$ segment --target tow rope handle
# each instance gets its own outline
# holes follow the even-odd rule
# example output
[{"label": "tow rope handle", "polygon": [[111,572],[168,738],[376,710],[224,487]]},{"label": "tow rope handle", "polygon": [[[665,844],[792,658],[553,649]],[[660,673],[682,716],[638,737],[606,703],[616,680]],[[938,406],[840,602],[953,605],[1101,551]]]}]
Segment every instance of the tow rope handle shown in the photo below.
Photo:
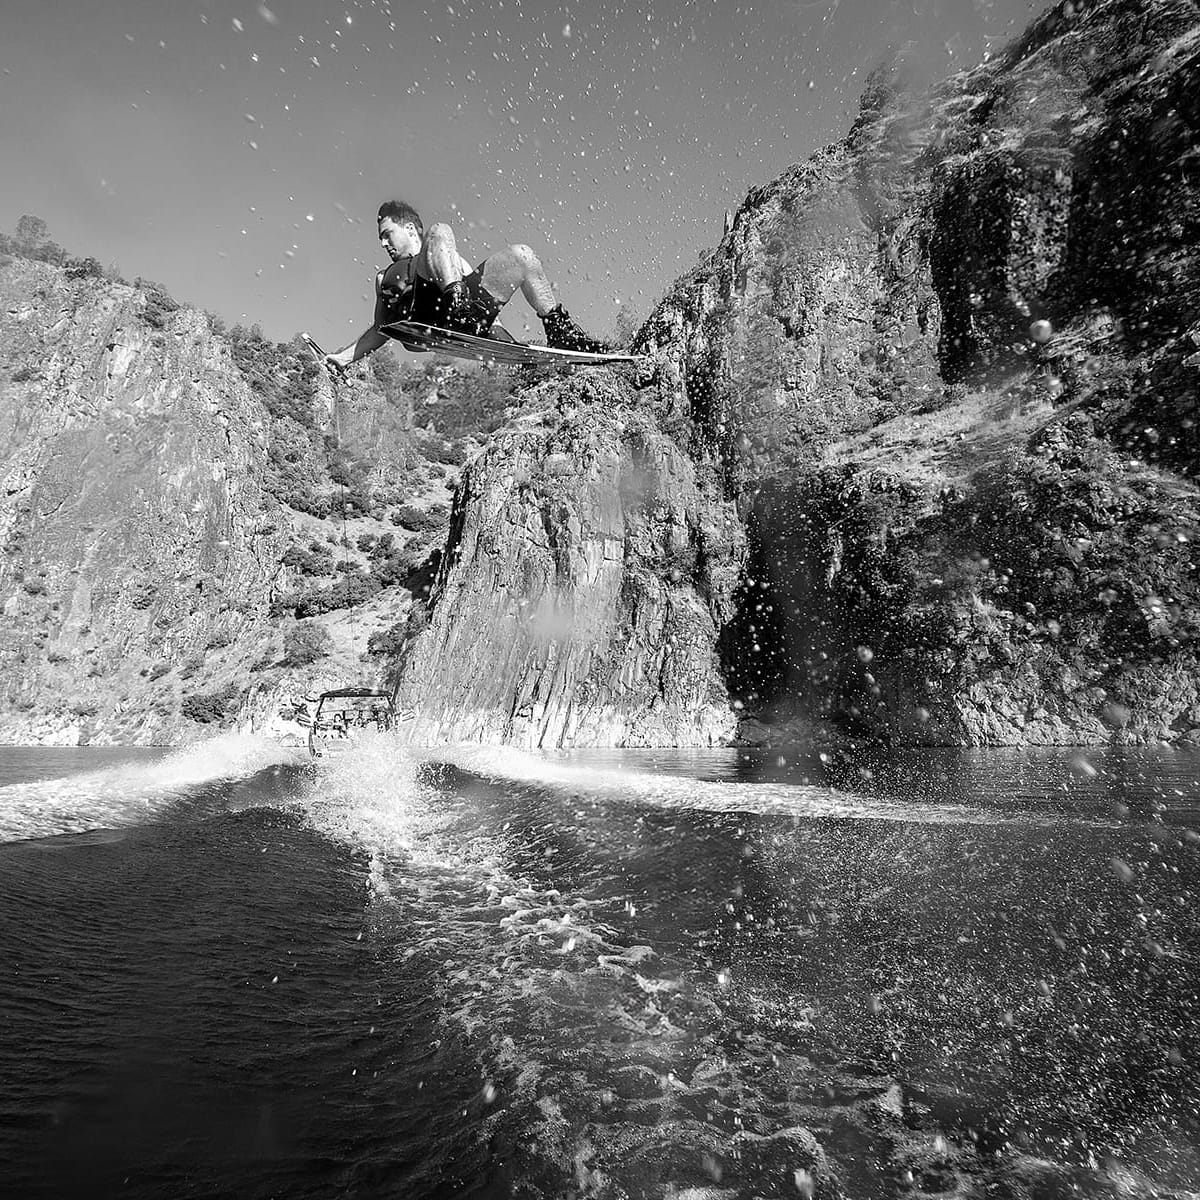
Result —
[{"label": "tow rope handle", "polygon": [[326,353],[316,341],[306,332],[301,332],[299,336],[321,361],[325,365],[332,368],[340,376],[344,376],[348,368],[335,364],[328,363]]}]

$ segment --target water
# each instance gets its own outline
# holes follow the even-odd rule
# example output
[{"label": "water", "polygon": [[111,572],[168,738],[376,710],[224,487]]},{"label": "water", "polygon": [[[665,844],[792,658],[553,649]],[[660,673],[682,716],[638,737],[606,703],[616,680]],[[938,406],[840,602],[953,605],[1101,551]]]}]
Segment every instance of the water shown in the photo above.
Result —
[{"label": "water", "polygon": [[1197,908],[1200,755],[1192,752],[936,752],[846,766],[735,752],[535,756],[478,747],[419,758],[379,738],[345,759],[298,763],[268,743],[226,737],[182,753],[0,750],[0,1191],[19,1196],[675,1197],[985,1195],[1155,1195],[1200,1190],[1200,1021]]}]

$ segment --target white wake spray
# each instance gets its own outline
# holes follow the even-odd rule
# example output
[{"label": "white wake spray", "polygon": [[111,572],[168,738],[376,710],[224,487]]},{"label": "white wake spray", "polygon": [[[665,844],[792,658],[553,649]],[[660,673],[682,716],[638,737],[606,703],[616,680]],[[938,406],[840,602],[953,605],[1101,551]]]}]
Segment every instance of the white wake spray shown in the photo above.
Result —
[{"label": "white wake spray", "polygon": [[157,760],[127,763],[36,782],[14,784],[0,788],[0,842],[131,826],[149,820],[194,792],[214,783],[247,778],[267,768],[297,761],[297,752],[264,738],[229,733],[172,752]]},{"label": "white wake spray", "polygon": [[1032,814],[1006,814],[995,809],[952,803],[926,803],[896,800],[835,790],[828,786],[771,782],[704,780],[678,775],[560,762],[508,747],[456,746],[421,752],[426,761],[443,762],[488,779],[563,790],[613,802],[632,802],[649,807],[816,818],[870,819],[918,824],[962,824],[1037,823],[1042,819]]}]

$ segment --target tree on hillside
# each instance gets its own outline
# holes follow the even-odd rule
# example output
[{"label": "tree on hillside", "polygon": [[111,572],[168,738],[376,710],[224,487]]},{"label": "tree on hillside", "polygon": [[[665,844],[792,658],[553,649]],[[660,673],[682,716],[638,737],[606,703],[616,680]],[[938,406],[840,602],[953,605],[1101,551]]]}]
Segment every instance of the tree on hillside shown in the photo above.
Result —
[{"label": "tree on hillside", "polygon": [[48,238],[48,225],[43,219],[31,214],[24,214],[19,218],[14,234],[0,234],[0,253],[10,254],[29,260],[46,262],[61,266],[70,260],[66,251]]},{"label": "tree on hillside", "polygon": [[16,226],[15,233],[18,242],[27,247],[39,246],[48,240],[48,227],[46,221],[36,215],[24,214],[19,219]]},{"label": "tree on hillside", "polygon": [[616,318],[611,339],[612,343],[621,350],[629,350],[636,335],[640,330],[641,319],[634,304],[626,304],[621,306]]}]

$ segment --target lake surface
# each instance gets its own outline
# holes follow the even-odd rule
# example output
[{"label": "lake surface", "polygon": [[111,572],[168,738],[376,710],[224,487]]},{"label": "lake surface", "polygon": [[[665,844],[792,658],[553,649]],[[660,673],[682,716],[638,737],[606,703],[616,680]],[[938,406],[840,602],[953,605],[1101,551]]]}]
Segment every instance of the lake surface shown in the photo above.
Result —
[{"label": "lake surface", "polygon": [[340,759],[308,764],[265,742],[226,737],[181,752],[0,749],[0,1191],[22,1197],[618,1197],[1159,1195],[1200,1190],[1200,838],[1200,754],[1193,751],[930,752],[845,765],[741,751],[536,756],[479,747],[419,756],[377,739]]}]

